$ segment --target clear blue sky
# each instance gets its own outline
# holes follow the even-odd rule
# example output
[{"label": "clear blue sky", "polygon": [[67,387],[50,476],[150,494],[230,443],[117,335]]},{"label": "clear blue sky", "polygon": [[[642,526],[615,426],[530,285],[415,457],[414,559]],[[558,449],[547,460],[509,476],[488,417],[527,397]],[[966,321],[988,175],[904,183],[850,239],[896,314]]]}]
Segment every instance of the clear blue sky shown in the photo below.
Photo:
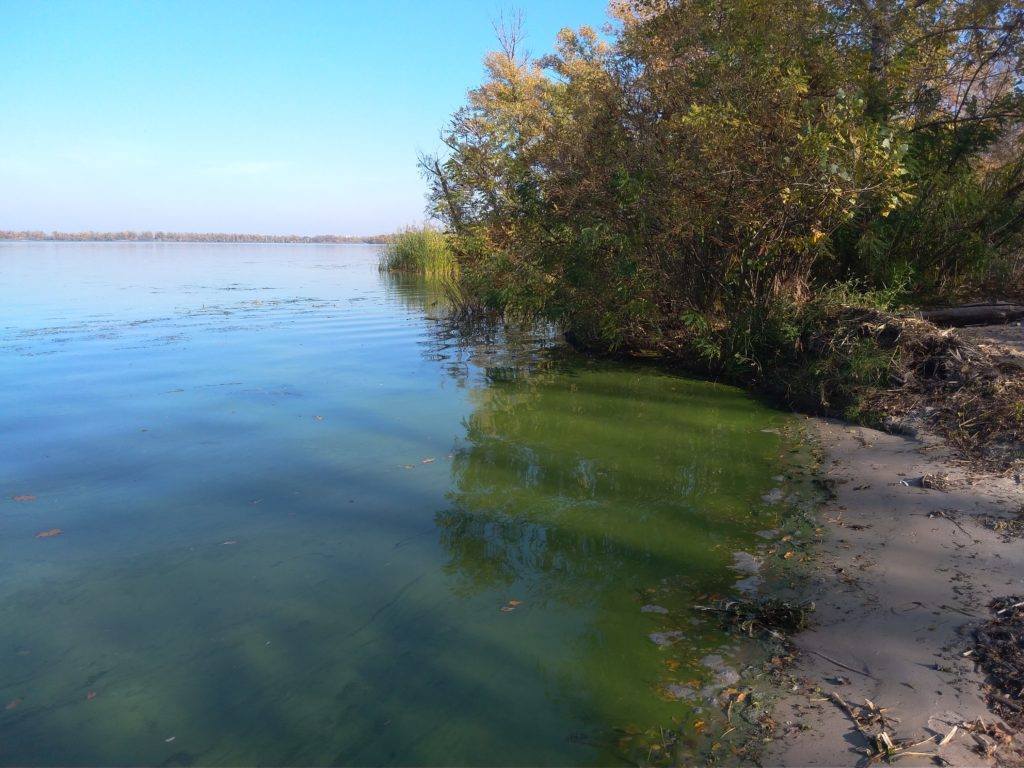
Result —
[{"label": "clear blue sky", "polygon": [[423,219],[423,185],[415,166],[417,151],[438,149],[438,131],[482,75],[481,57],[493,46],[492,20],[512,6],[525,11],[529,51],[546,52],[560,27],[605,22],[605,0],[517,0],[513,5],[495,0],[361,0],[253,2],[27,2],[0,0],[0,229],[239,231],[270,233],[375,233]]}]

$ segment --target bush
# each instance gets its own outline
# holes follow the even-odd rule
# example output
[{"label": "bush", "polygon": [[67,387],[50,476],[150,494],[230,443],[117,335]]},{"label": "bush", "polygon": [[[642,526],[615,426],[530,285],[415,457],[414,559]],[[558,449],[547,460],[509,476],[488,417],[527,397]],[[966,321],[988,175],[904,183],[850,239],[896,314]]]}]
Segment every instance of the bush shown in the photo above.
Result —
[{"label": "bush", "polygon": [[[1016,0],[936,0],[922,4],[824,0],[624,0],[613,4],[619,31],[608,39],[587,28],[561,31],[554,54],[537,60],[523,56],[513,29],[500,35],[501,50],[486,57],[487,81],[473,91],[443,136],[448,156],[423,158],[433,212],[446,223],[466,293],[484,306],[552,319],[590,348],[631,352],[692,350],[702,338],[705,357],[721,351],[720,365],[746,364],[755,373],[762,354],[749,345],[788,343],[793,330],[780,315],[812,313],[817,295],[850,280],[874,290],[902,287],[901,300],[918,303],[981,292],[1019,275],[1024,220],[1024,70],[1021,59],[1024,10]],[[863,375],[877,367],[866,350],[850,374]]]}]

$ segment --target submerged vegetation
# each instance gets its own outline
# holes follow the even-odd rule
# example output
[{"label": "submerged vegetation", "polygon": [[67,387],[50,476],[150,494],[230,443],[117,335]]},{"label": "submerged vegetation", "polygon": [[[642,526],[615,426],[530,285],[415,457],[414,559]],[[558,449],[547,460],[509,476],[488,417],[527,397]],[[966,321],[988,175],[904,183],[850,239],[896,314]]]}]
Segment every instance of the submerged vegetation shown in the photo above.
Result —
[{"label": "submerged vegetation", "polygon": [[663,357],[751,386],[777,391],[793,404],[818,411],[865,413],[867,395],[893,383],[902,355],[897,326],[881,321],[896,337],[863,332],[861,318],[905,315],[908,307],[1024,293],[1024,146],[1024,8],[1011,0],[624,0],[612,4],[615,25],[606,36],[588,28],[561,31],[554,54],[537,59],[523,53],[515,23],[499,29],[500,49],[486,57],[487,78],[443,132],[446,154],[420,160],[430,183],[431,212],[443,222],[466,300],[487,311],[556,321],[576,345],[598,352]]}]

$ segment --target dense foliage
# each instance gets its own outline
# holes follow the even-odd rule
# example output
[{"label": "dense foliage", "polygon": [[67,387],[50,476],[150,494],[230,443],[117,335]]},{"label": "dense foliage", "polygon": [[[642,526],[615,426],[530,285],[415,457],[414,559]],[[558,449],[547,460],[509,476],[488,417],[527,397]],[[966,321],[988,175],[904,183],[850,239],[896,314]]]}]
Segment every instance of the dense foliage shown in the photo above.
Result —
[{"label": "dense foliage", "polygon": [[599,349],[695,355],[722,369],[761,370],[767,351],[798,343],[802,325],[853,287],[891,300],[916,302],[1021,290],[1024,218],[1024,42],[1024,8],[1014,0],[624,0],[612,4],[613,24],[605,35],[590,29],[562,30],[554,54],[536,59],[523,54],[514,24],[499,31],[500,49],[485,59],[487,77],[444,131],[445,155],[424,158],[433,213],[443,221],[459,261],[463,290],[479,306],[554,319],[582,343]]}]

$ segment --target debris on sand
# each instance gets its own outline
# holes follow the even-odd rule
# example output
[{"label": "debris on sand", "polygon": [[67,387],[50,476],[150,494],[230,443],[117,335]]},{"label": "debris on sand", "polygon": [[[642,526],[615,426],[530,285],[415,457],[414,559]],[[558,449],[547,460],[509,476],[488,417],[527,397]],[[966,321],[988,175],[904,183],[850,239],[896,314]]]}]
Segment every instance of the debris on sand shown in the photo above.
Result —
[{"label": "debris on sand", "polygon": [[1024,422],[1020,417],[1020,404],[1024,399],[1024,379],[1017,364],[952,329],[943,330],[924,320],[896,316],[875,310],[850,310],[840,324],[843,331],[830,340],[834,345],[844,333],[850,337],[872,338],[882,350],[891,351],[890,387],[868,394],[864,405],[881,417],[881,421],[919,422],[940,435],[965,456],[984,466],[998,470],[1008,469],[1023,459],[1020,447],[1024,441]]},{"label": "debris on sand", "polygon": [[948,474],[943,472],[937,472],[923,475],[920,482],[921,487],[946,492],[951,490],[956,486],[950,478]]},{"label": "debris on sand", "polygon": [[1018,729],[1024,728],[1024,625],[1024,596],[1008,596],[994,599],[988,605],[994,617],[974,630],[974,646],[972,656],[987,675],[987,697],[989,708],[998,715],[1009,725]]},{"label": "debris on sand", "polygon": [[[901,721],[888,714],[888,708],[878,706],[867,698],[862,706],[848,701],[831,691],[828,696],[851,720],[855,728],[867,742],[867,746],[856,749],[863,755],[860,766],[867,766],[883,761],[890,764],[904,757],[930,757],[934,763],[941,766],[949,764],[939,752],[963,730],[969,731],[969,724],[954,725],[945,735],[940,734],[917,740],[895,738],[895,726]],[[932,751],[923,752],[918,749],[931,745]]]},{"label": "debris on sand", "polygon": [[751,636],[761,633],[766,633],[778,639],[785,639],[785,636],[794,634],[807,627],[809,616],[814,610],[814,602],[793,603],[772,597],[758,599],[740,600],[730,599],[708,606],[693,606],[698,610],[718,613],[727,627],[736,628]]},{"label": "debris on sand", "polygon": [[1024,509],[1012,517],[998,517],[991,515],[978,515],[974,518],[986,528],[995,532],[1000,535],[1001,539],[1005,542],[1009,542],[1014,539],[1020,538],[1024,538]]},{"label": "debris on sand", "polygon": [[988,722],[980,718],[974,721],[961,723],[960,727],[973,741],[973,751],[986,758],[991,758],[1002,748],[1011,748],[1014,738],[1013,734],[996,721]]}]

